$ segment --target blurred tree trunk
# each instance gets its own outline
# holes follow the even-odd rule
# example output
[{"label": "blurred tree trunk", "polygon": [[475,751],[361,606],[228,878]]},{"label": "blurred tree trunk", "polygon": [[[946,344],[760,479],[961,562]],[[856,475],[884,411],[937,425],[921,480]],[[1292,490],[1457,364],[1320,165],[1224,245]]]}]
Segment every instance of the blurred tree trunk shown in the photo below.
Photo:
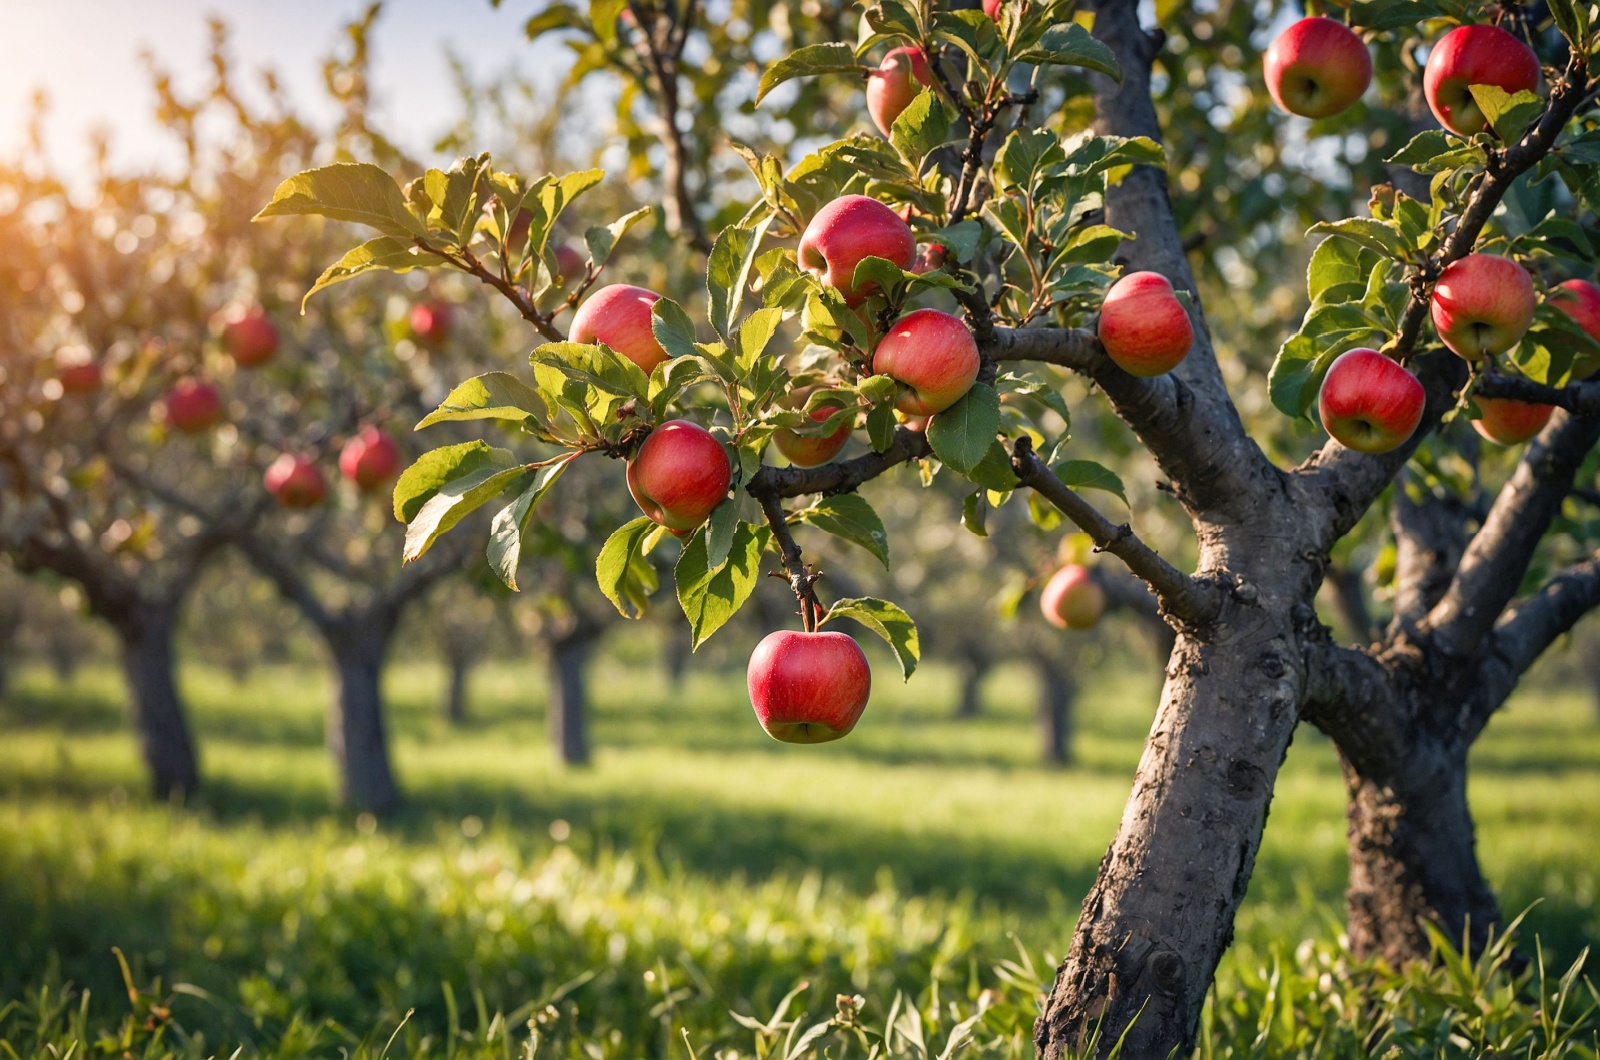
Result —
[{"label": "blurred tree trunk", "polygon": [[956,659],[959,678],[959,695],[954,716],[959,719],[969,719],[977,717],[981,712],[981,685],[993,666],[987,652],[977,645],[967,645],[960,650]]},{"label": "blurred tree trunk", "polygon": [[132,708],[132,718],[155,796],[160,799],[184,799],[199,788],[199,771],[196,751],[175,679],[173,638],[178,618],[178,605],[171,603],[158,605],[141,603],[114,625],[120,641],[122,665]]},{"label": "blurred tree trunk", "polygon": [[589,706],[587,683],[587,666],[602,632],[602,627],[580,620],[571,630],[549,638],[549,690],[548,723],[551,742],[560,760],[567,765],[586,765],[591,757],[586,725]]},{"label": "blurred tree trunk", "polygon": [[394,616],[386,609],[350,614],[322,628],[334,665],[337,683],[328,718],[328,743],[339,773],[341,801],[347,806],[382,814],[396,809],[402,799],[390,764],[381,691],[382,669],[395,628]]},{"label": "blurred tree trunk", "polygon": [[1063,766],[1071,762],[1072,709],[1076,694],[1075,683],[1059,660],[1044,652],[1036,652],[1031,657],[1038,684],[1037,716],[1042,760],[1046,765]]},{"label": "blurred tree trunk", "polygon": [[692,657],[691,636],[688,626],[674,621],[663,634],[660,655],[660,663],[671,688],[675,690],[681,687],[684,676]]},{"label": "blurred tree trunk", "polygon": [[464,724],[467,719],[467,691],[468,679],[475,660],[460,654],[452,654],[447,661],[448,677],[443,705],[443,713],[447,722],[453,726]]}]

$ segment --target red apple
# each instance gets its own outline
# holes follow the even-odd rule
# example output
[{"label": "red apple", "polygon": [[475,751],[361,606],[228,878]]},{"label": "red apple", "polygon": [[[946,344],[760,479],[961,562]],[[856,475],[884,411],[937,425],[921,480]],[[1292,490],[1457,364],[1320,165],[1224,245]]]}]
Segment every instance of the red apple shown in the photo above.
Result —
[{"label": "red apple", "polygon": [[947,257],[946,249],[942,245],[936,244],[927,244],[919,249],[911,267],[910,271],[919,274],[938,270],[945,264]]},{"label": "red apple", "polygon": [[1000,20],[1001,11],[1005,0],[982,0],[982,9],[986,15],[997,22]]},{"label": "red apple", "polygon": [[1600,343],[1600,286],[1584,279],[1571,279],[1560,284],[1549,294],[1547,301],[1571,317],[1592,338]]},{"label": "red apple", "polygon": [[1070,564],[1058,569],[1045,585],[1040,598],[1040,608],[1047,621],[1059,628],[1090,629],[1099,623],[1105,608],[1104,592],[1086,567],[1076,564]]},{"label": "red apple", "polygon": [[869,73],[866,90],[866,101],[869,114],[881,133],[887,137],[895,120],[918,96],[922,88],[932,85],[932,76],[926,54],[920,47],[896,47],[888,52],[877,69]]},{"label": "red apple", "polygon": [[583,276],[586,272],[586,259],[580,252],[567,245],[563,244],[555,248],[554,255],[560,276],[569,279]]},{"label": "red apple", "polygon": [[319,467],[306,456],[285,452],[279,455],[266,470],[263,477],[265,488],[283,507],[295,510],[308,509],[321,503],[327,494],[327,481]]},{"label": "red apple", "polygon": [[1371,57],[1359,37],[1342,23],[1323,17],[1307,17],[1296,22],[1277,37],[1264,56],[1264,75],[1269,92],[1280,107],[1291,113],[1311,118],[1324,118],[1343,112],[1360,98],[1370,83],[1372,71]]},{"label": "red apple", "polygon": [[402,458],[398,446],[387,433],[369,425],[348,440],[341,451],[339,463],[341,474],[365,493],[378,488],[395,476],[400,469]]},{"label": "red apple", "polygon": [[241,367],[254,367],[269,361],[279,348],[279,332],[262,307],[255,306],[247,309],[237,308],[228,314],[223,332],[223,344],[235,363]]},{"label": "red apple", "polygon": [[220,393],[210,384],[196,379],[184,379],[179,381],[169,390],[164,399],[167,423],[172,428],[187,434],[201,433],[220,423],[225,416]]},{"label": "red apple", "polygon": [[872,363],[874,373],[887,375],[901,384],[896,400],[896,408],[908,416],[928,416],[947,409],[965,395],[975,381],[980,365],[980,356],[971,332],[963,321],[949,314],[933,309],[919,309],[902,316],[879,341]]},{"label": "red apple", "polygon": [[762,640],[750,657],[747,673],[748,692],[755,712],[764,730],[778,741],[807,744],[822,743],[842,738],[855,726],[867,704],[871,687],[871,672],[864,654],[853,638],[841,632],[816,632],[776,631]]},{"label": "red apple", "polygon": [[[852,432],[852,424],[846,421],[831,433],[824,436],[799,434],[792,428],[780,428],[773,433],[774,445],[791,464],[804,468],[819,466],[832,460],[847,443]],[[808,386],[795,389],[778,403],[785,408],[803,409],[815,387]],[[817,423],[824,422],[845,405],[838,401],[829,401],[823,403],[808,415]]]},{"label": "red apple", "polygon": [[1118,367],[1135,376],[1154,377],[1172,370],[1186,357],[1193,343],[1193,326],[1187,313],[1166,277],[1145,270],[1124,275],[1108,291],[1103,301],[1098,327],[1098,337],[1107,354]]},{"label": "red apple", "polygon": [[627,465],[626,478],[631,495],[646,516],[682,537],[701,525],[726,496],[731,482],[731,467],[725,448],[710,432],[690,421],[672,420],[655,427]]},{"label": "red apple", "polygon": [[410,311],[409,323],[412,334],[420,341],[426,344],[435,346],[443,344],[448,339],[451,323],[451,308],[447,303],[432,301],[414,305]]},{"label": "red apple", "polygon": [[1426,64],[1423,84],[1425,97],[1435,117],[1445,128],[1466,137],[1485,129],[1486,121],[1470,91],[1470,85],[1494,85],[1511,94],[1536,88],[1541,70],[1537,57],[1522,41],[1506,30],[1491,25],[1464,25],[1450,32],[1433,47]]},{"label": "red apple", "polygon": [[1531,325],[1536,307],[1536,293],[1527,271],[1513,260],[1489,254],[1471,254],[1448,265],[1437,282],[1431,304],[1432,319],[1444,345],[1469,361],[1504,352],[1517,344]]},{"label": "red apple", "polygon": [[54,358],[56,368],[55,377],[63,394],[84,395],[97,392],[102,384],[102,372],[100,366],[90,358],[89,352],[81,347],[58,350]]},{"label": "red apple", "polygon": [[853,306],[862,304],[871,288],[855,289],[852,283],[856,266],[867,257],[881,257],[904,269],[909,269],[915,261],[916,245],[910,227],[892,209],[877,200],[861,195],[846,195],[826,204],[810,221],[799,243],[798,252],[799,265],[842,293],[847,303]]},{"label": "red apple", "polygon": [[669,357],[656,339],[652,327],[651,308],[661,296],[653,291],[632,285],[616,284],[600,288],[591,294],[576,311],[570,326],[570,340],[582,343],[602,343],[634,363],[647,374]]},{"label": "red apple", "polygon": [[1365,453],[1382,453],[1395,449],[1411,437],[1422,417],[1426,399],[1425,389],[1417,378],[1402,365],[1373,349],[1359,348],[1342,353],[1331,365],[1319,390],[1319,416],[1329,434],[1348,448]]},{"label": "red apple", "polygon": [[1555,406],[1528,403],[1512,399],[1474,397],[1473,401],[1479,408],[1482,417],[1472,419],[1472,426],[1484,439],[1503,445],[1515,445],[1527,441],[1539,433],[1552,415]]}]

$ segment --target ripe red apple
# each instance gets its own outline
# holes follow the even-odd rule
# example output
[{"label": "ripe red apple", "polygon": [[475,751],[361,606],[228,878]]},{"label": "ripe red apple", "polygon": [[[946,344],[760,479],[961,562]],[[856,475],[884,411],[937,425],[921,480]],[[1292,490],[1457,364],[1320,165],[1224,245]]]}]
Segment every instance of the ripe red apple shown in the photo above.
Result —
[{"label": "ripe red apple", "polygon": [[726,495],[731,482],[731,467],[725,448],[710,432],[690,421],[672,420],[655,427],[627,465],[626,478],[631,495],[646,516],[682,537],[703,523]]},{"label": "ripe red apple", "polygon": [[1002,8],[1005,0],[982,0],[982,9],[986,15],[997,22],[999,21]]},{"label": "ripe red apple", "polygon": [[1473,397],[1482,417],[1472,419],[1472,424],[1477,433],[1489,441],[1508,446],[1526,442],[1540,432],[1553,414],[1554,406],[1528,403],[1512,399]]},{"label": "ripe red apple", "polygon": [[1174,293],[1171,283],[1161,274],[1145,271],[1126,274],[1109,289],[1103,302],[1098,327],[1098,336],[1110,359],[1126,372],[1139,377],[1154,377],[1170,371],[1186,357],[1193,343],[1193,326],[1185,309]]},{"label": "ripe red apple", "polygon": [[942,268],[948,256],[946,250],[941,244],[927,244],[919,249],[910,269],[913,273],[921,274]]},{"label": "ripe red apple", "polygon": [[1592,338],[1600,343],[1600,286],[1584,279],[1572,279],[1560,283],[1550,294],[1547,300],[1574,320]]},{"label": "ripe red apple", "polygon": [[266,489],[283,507],[295,510],[308,509],[321,503],[327,494],[327,480],[318,466],[308,458],[302,455],[285,452],[279,454],[264,473],[263,480]]},{"label": "ripe red apple", "polygon": [[341,474],[365,493],[380,487],[396,475],[400,469],[402,458],[398,446],[387,433],[373,426],[367,426],[347,441],[341,451],[339,463]]},{"label": "ripe red apple", "polygon": [[193,379],[184,379],[177,382],[165,395],[166,417],[169,426],[186,434],[196,434],[204,432],[222,421],[225,415],[219,392],[209,383]]},{"label": "ripe red apple", "polygon": [[980,367],[980,356],[971,332],[963,321],[949,314],[933,309],[919,309],[902,316],[879,341],[872,363],[874,373],[887,375],[901,384],[896,399],[896,409],[908,416],[928,416],[943,411],[956,403],[972,386]]},{"label": "ripe red apple", "polygon": [[410,310],[409,323],[412,334],[420,341],[429,345],[442,345],[449,336],[452,315],[450,306],[446,303],[434,301],[415,304]]},{"label": "ripe red apple", "polygon": [[841,632],[816,632],[776,631],[762,640],[750,657],[747,673],[748,691],[753,708],[764,730],[778,741],[807,744],[822,743],[842,738],[855,726],[867,704],[871,687],[871,672],[864,654],[853,638]]},{"label": "ripe red apple", "polygon": [[269,361],[279,348],[279,332],[262,307],[254,306],[247,309],[235,308],[226,318],[223,333],[223,345],[236,364],[242,367],[254,367]]},{"label": "ripe red apple", "polygon": [[861,260],[868,257],[882,257],[903,269],[909,269],[915,261],[916,242],[907,223],[885,204],[863,195],[846,195],[826,204],[810,221],[799,243],[798,252],[799,265],[842,293],[847,303],[853,306],[862,304],[871,288],[856,290],[853,285],[854,271]]},{"label": "ripe red apple", "polygon": [[668,359],[668,354],[656,339],[652,327],[651,308],[661,296],[653,291],[632,285],[616,284],[597,289],[578,307],[570,327],[570,339],[582,343],[602,343],[634,363],[648,375],[659,364]]},{"label": "ripe red apple", "polygon": [[[823,436],[799,434],[792,428],[780,428],[774,432],[773,441],[777,449],[793,465],[804,468],[819,466],[832,460],[848,442],[852,431],[852,424],[846,421],[830,434]],[[785,408],[803,409],[809,397],[817,388],[809,386],[795,389],[778,403]],[[821,423],[845,406],[840,401],[827,401],[809,413],[811,420]]]},{"label": "ripe red apple", "polygon": [[1433,47],[1426,64],[1423,84],[1425,97],[1435,117],[1445,128],[1466,137],[1485,129],[1486,120],[1469,90],[1470,85],[1494,85],[1511,94],[1536,88],[1540,73],[1539,61],[1533,52],[1510,32],[1492,25],[1464,25],[1450,32]]},{"label": "ripe red apple", "polygon": [[895,120],[916,98],[923,87],[930,86],[933,82],[926,54],[920,47],[896,47],[888,52],[877,69],[868,76],[866,98],[868,112],[880,132],[887,137]]},{"label": "ripe red apple", "polygon": [[1331,365],[1320,388],[1318,404],[1320,419],[1328,433],[1348,448],[1365,453],[1384,453],[1396,448],[1411,437],[1422,417],[1426,399],[1425,389],[1417,378],[1401,364],[1372,349],[1359,348],[1342,353]]},{"label": "ripe red apple", "polygon": [[1104,593],[1087,568],[1077,564],[1069,564],[1056,571],[1046,584],[1040,596],[1040,608],[1047,621],[1059,628],[1091,629],[1101,620],[1105,607]]},{"label": "ripe red apple", "polygon": [[91,359],[87,350],[80,347],[56,351],[54,359],[56,368],[55,377],[63,394],[84,395],[97,392],[102,384],[102,372],[100,366]]},{"label": "ripe red apple", "polygon": [[1277,37],[1264,56],[1264,75],[1269,92],[1281,108],[1291,113],[1311,118],[1325,118],[1344,111],[1359,99],[1370,83],[1372,71],[1371,57],[1361,39],[1342,23],[1323,17],[1307,17],[1296,22]]},{"label": "ripe red apple", "polygon": [[1518,344],[1531,324],[1536,306],[1536,293],[1527,271],[1513,260],[1489,254],[1471,254],[1448,265],[1437,282],[1431,304],[1432,319],[1443,343],[1468,361],[1503,352]]},{"label": "ripe red apple", "polygon": [[562,277],[570,279],[582,276],[586,273],[586,259],[580,252],[570,246],[563,244],[555,249],[554,255],[559,273]]}]

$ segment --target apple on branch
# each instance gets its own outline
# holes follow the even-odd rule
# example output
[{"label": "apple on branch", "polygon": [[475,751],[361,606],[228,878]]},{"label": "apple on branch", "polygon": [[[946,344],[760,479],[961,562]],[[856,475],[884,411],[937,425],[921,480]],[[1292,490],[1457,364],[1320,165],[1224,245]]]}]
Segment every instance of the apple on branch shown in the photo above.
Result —
[{"label": "apple on branch", "polygon": [[1524,402],[1513,399],[1474,397],[1472,399],[1480,411],[1480,415],[1472,419],[1472,425],[1479,435],[1492,442],[1507,446],[1520,444],[1529,440],[1540,432],[1553,414],[1554,406]]},{"label": "apple on branch", "polygon": [[915,239],[908,224],[887,205],[864,195],[847,195],[829,202],[811,220],[801,238],[797,253],[799,266],[840,292],[849,306],[859,306],[873,287],[854,288],[854,275],[857,265],[867,257],[883,258],[903,269],[911,269],[916,257]]},{"label": "apple on branch", "polygon": [[[773,432],[773,442],[780,453],[793,465],[804,468],[816,467],[831,461],[848,442],[852,431],[852,422],[846,421],[829,434],[821,436],[800,434],[793,428],[780,428]],[[803,410],[811,394],[817,390],[817,386],[805,386],[792,391],[779,401],[780,407]],[[808,417],[816,423],[823,423],[845,406],[835,399],[822,402]]]},{"label": "apple on branch", "polygon": [[1431,301],[1431,315],[1441,340],[1451,350],[1470,362],[1507,351],[1520,342],[1532,322],[1536,306],[1536,293],[1527,271],[1513,260],[1490,254],[1471,254],[1452,263],[1440,274]]},{"label": "apple on branch", "polygon": [[1098,327],[1098,337],[1108,356],[1119,368],[1135,376],[1152,377],[1171,371],[1186,357],[1193,343],[1193,327],[1188,314],[1166,277],[1153,272],[1141,271],[1125,275],[1109,288],[1102,304]]},{"label": "apple on branch", "polygon": [[55,377],[63,395],[87,395],[99,391],[103,381],[101,368],[93,359],[89,350],[81,346],[59,349],[54,356]]},{"label": "apple on branch", "polygon": [[1058,569],[1045,585],[1040,598],[1040,609],[1046,620],[1056,627],[1085,630],[1094,628],[1102,617],[1105,607],[1104,592],[1086,567],[1078,564],[1068,564]]},{"label": "apple on branch", "polygon": [[604,286],[592,293],[577,310],[571,322],[570,339],[582,343],[602,343],[635,364],[648,375],[659,364],[670,358],[653,333],[651,308],[662,296],[645,288],[623,284]]},{"label": "apple on branch", "polygon": [[871,693],[871,673],[865,655],[852,637],[840,632],[775,631],[763,639],[750,656],[746,681],[753,709],[764,730],[776,740],[790,743],[813,744],[836,740],[849,733],[862,715]]},{"label": "apple on branch", "polygon": [[731,465],[724,447],[710,432],[688,420],[672,420],[655,427],[627,465],[626,480],[631,494],[645,516],[683,538],[703,523],[726,496],[731,483]]},{"label": "apple on branch", "polygon": [[893,49],[887,53],[877,69],[869,73],[866,89],[867,109],[873,121],[883,135],[888,137],[895,120],[916,98],[924,87],[932,86],[933,80],[926,53],[920,47],[906,46]]},{"label": "apple on branch", "polygon": [[1413,435],[1421,419],[1426,401],[1426,391],[1419,379],[1403,366],[1378,351],[1367,348],[1355,348],[1340,355],[1329,368],[1319,392],[1318,404],[1320,420],[1329,434],[1346,447],[1362,453],[1385,453],[1398,447]]},{"label": "apple on branch", "polygon": [[905,315],[895,322],[879,342],[872,361],[874,373],[888,376],[900,384],[895,408],[907,416],[929,416],[945,410],[961,399],[973,385],[980,367],[980,356],[971,331],[961,319],[935,309],[919,309]]},{"label": "apple on branch", "polygon": [[237,366],[247,368],[256,367],[272,359],[279,347],[279,332],[261,306],[246,307],[236,307],[225,316],[222,336],[225,349]]},{"label": "apple on branch", "polygon": [[1307,17],[1296,22],[1276,38],[1264,57],[1264,75],[1269,92],[1281,108],[1291,113],[1310,118],[1325,118],[1341,113],[1360,99],[1371,81],[1372,61],[1367,48],[1356,34],[1343,24],[1327,17]]},{"label": "apple on branch", "polygon": [[353,483],[363,492],[370,492],[382,486],[399,472],[402,461],[400,450],[391,436],[374,426],[367,426],[347,441],[340,453],[339,465],[342,476]]},{"label": "apple on branch", "polygon": [[1571,279],[1561,283],[1547,296],[1547,301],[1571,318],[1592,338],[1600,343],[1600,285],[1584,279]]},{"label": "apple on branch", "polygon": [[199,434],[220,423],[224,417],[223,405],[219,392],[211,384],[195,379],[181,379],[165,395],[166,422],[169,426],[185,434]]},{"label": "apple on branch", "polygon": [[1530,48],[1508,31],[1492,25],[1463,25],[1452,31],[1434,45],[1426,63],[1423,85],[1425,98],[1433,114],[1442,126],[1462,136],[1470,136],[1483,130],[1488,122],[1470,91],[1471,85],[1493,85],[1511,94],[1536,88],[1540,73],[1539,61]]},{"label": "apple on branch", "polygon": [[285,509],[302,510],[314,507],[323,501],[327,492],[327,480],[318,466],[305,455],[283,452],[273,461],[264,473],[263,480],[266,489]]},{"label": "apple on branch", "polygon": [[447,340],[450,332],[452,314],[449,304],[439,301],[429,301],[414,305],[410,311],[408,319],[410,330],[417,340],[429,346],[440,346]]}]

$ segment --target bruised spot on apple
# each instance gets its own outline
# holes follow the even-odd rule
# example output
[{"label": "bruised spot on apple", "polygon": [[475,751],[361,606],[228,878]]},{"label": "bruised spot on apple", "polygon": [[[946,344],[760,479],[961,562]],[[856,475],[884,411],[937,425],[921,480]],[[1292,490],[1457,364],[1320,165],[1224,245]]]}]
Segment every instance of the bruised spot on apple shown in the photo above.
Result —
[{"label": "bruised spot on apple", "polygon": [[427,345],[436,346],[442,345],[449,337],[452,313],[449,304],[437,301],[430,301],[416,304],[411,308],[408,319],[410,329],[414,337]]},{"label": "bruised spot on apple", "polygon": [[362,492],[370,492],[382,486],[398,473],[402,460],[400,450],[391,436],[376,427],[368,426],[347,441],[341,450],[339,464],[341,476],[354,483]]},{"label": "bruised spot on apple", "polygon": [[1108,356],[1118,367],[1132,375],[1148,378],[1168,373],[1186,357],[1193,343],[1193,326],[1187,313],[1168,280],[1158,273],[1143,271],[1124,275],[1108,290],[1102,305],[1098,327],[1098,337]]},{"label": "bruised spot on apple", "polygon": [[655,427],[627,465],[626,478],[629,490],[644,515],[682,537],[701,525],[726,496],[731,482],[731,467],[725,448],[710,432],[690,421],[672,420]]},{"label": "bruised spot on apple", "polygon": [[647,374],[670,357],[654,336],[651,309],[661,296],[653,291],[632,285],[615,284],[603,287],[591,294],[575,312],[569,331],[572,341],[583,343],[602,343],[635,364]]},{"label": "bruised spot on apple", "polygon": [[1372,65],[1370,54],[1358,36],[1342,23],[1323,17],[1307,17],[1296,22],[1277,37],[1264,56],[1264,75],[1269,92],[1280,107],[1291,113],[1310,118],[1325,118],[1341,113],[1359,100],[1371,81]]},{"label": "bruised spot on apple", "polygon": [[849,306],[860,306],[875,285],[866,285],[858,290],[852,284],[857,264],[867,257],[883,258],[903,269],[910,269],[916,258],[916,243],[909,225],[887,205],[864,195],[846,195],[827,203],[811,220],[801,238],[797,252],[799,266],[840,292]]},{"label": "bruised spot on apple", "polygon": [[1433,114],[1442,126],[1462,136],[1470,136],[1483,130],[1487,122],[1470,91],[1471,85],[1493,85],[1511,94],[1536,88],[1540,73],[1539,61],[1530,48],[1508,31],[1492,25],[1463,25],[1452,31],[1433,46],[1425,67],[1423,85],[1425,98]]},{"label": "bruised spot on apple", "polygon": [[320,504],[326,497],[327,481],[319,467],[306,456],[285,452],[279,454],[266,470],[262,479],[266,489],[284,509],[305,510]]},{"label": "bruised spot on apple", "polygon": [[1600,285],[1581,279],[1572,279],[1560,283],[1548,296],[1547,301],[1569,316],[1592,338],[1600,343]]},{"label": "bruised spot on apple", "polygon": [[1040,608],[1045,619],[1056,627],[1086,630],[1096,626],[1104,613],[1105,605],[1104,593],[1087,568],[1078,564],[1069,564],[1059,569],[1047,582],[1040,596]]},{"label": "bruised spot on apple", "polygon": [[224,416],[223,404],[219,392],[209,383],[193,379],[186,379],[178,381],[165,395],[166,422],[172,428],[186,434],[199,434],[220,423]]},{"label": "bruised spot on apple", "polygon": [[747,671],[747,685],[752,707],[764,730],[776,740],[789,743],[812,744],[837,740],[850,732],[862,714],[870,697],[871,675],[867,659],[855,640],[843,632],[818,632],[776,631],[764,638],[751,655]]},{"label": "bruised spot on apple", "polygon": [[896,400],[896,409],[907,416],[929,416],[945,410],[961,399],[973,385],[980,367],[980,356],[970,329],[957,317],[932,309],[919,309],[905,315],[895,322],[879,342],[872,361],[874,373],[886,375],[900,384]]},{"label": "bruised spot on apple", "polygon": [[1479,435],[1492,442],[1507,446],[1520,444],[1529,440],[1540,432],[1553,414],[1554,406],[1524,402],[1513,399],[1474,397],[1473,400],[1482,414],[1472,420],[1472,425]]},{"label": "bruised spot on apple", "polygon": [[1362,453],[1382,453],[1394,450],[1410,438],[1422,417],[1427,395],[1420,381],[1402,365],[1377,351],[1358,347],[1342,354],[1331,365],[1320,388],[1318,404],[1320,420],[1330,435],[1346,447]]},{"label": "bruised spot on apple", "polygon": [[279,334],[276,327],[260,305],[246,308],[235,308],[226,316],[222,335],[224,347],[236,365],[246,368],[255,367],[270,361],[279,348]]},{"label": "bruised spot on apple", "polygon": [[884,136],[888,136],[895,120],[916,98],[924,87],[932,86],[932,76],[926,54],[919,46],[896,47],[887,53],[877,69],[868,74],[866,90],[867,109],[874,123]]},{"label": "bruised spot on apple", "polygon": [[[815,467],[830,462],[849,441],[853,424],[847,420],[828,435],[802,434],[791,428],[778,428],[773,435],[773,442],[780,453],[793,465],[803,468]],[[779,401],[780,406],[791,409],[803,410],[810,396],[818,387],[813,386],[799,387]],[[821,424],[845,406],[840,401],[825,401],[808,415],[811,420]]]},{"label": "bruised spot on apple", "polygon": [[1431,301],[1431,316],[1440,338],[1450,350],[1470,361],[1505,352],[1520,342],[1533,320],[1537,296],[1527,271],[1513,260],[1490,254],[1471,254],[1452,263],[1439,276]]}]

